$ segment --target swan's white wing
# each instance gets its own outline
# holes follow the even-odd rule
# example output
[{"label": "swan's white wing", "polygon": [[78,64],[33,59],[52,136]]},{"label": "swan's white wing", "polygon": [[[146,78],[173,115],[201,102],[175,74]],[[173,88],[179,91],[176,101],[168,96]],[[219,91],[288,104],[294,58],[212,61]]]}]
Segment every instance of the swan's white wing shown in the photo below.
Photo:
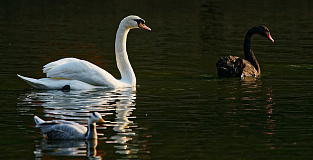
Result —
[{"label": "swan's white wing", "polygon": [[16,75],[25,81],[34,88],[39,89],[61,89],[66,85],[70,85],[70,89],[89,89],[98,88],[99,86],[98,87],[81,81],[79,80],[72,80],[56,78],[44,78],[38,79],[30,78],[19,75]]},{"label": "swan's white wing", "polygon": [[45,73],[49,72],[47,71],[55,67],[65,64],[69,62],[80,61],[79,59],[75,58],[65,58],[52,62],[49,63],[44,66],[43,67],[43,72]]},{"label": "swan's white wing", "polygon": [[75,58],[65,58],[57,61],[51,62],[44,66],[43,71],[45,74],[46,72],[47,77],[54,78],[62,78],[82,81],[93,85],[104,86],[111,86],[119,82],[113,76],[106,71],[99,67],[91,63],[84,60],[80,60]]}]

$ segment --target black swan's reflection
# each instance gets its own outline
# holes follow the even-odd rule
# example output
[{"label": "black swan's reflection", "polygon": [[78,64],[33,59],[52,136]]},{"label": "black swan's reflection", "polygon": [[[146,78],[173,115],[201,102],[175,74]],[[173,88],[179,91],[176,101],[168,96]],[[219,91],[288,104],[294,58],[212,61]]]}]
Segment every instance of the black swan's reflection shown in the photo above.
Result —
[{"label": "black swan's reflection", "polygon": [[[114,147],[109,148],[109,153],[114,152],[123,155],[132,155],[132,157],[138,157],[139,151],[148,149],[142,147],[147,146],[147,144],[138,144],[144,141],[138,141],[138,134],[140,134],[140,127],[133,121],[137,118],[131,115],[136,108],[136,92],[131,88],[124,88],[126,89],[106,90],[74,91],[66,92],[49,90],[51,91],[32,90],[20,96],[18,106],[18,112],[22,115],[31,117],[35,114],[47,120],[56,120],[60,119],[64,120],[73,121],[83,125],[87,125],[87,117],[90,112],[98,112],[104,115],[105,123],[97,126],[98,136],[98,140],[102,144],[97,147],[103,149],[105,145]],[[38,151],[45,150],[40,147],[45,147],[50,144],[48,142],[47,145],[38,145],[35,153],[43,153]],[[71,152],[72,154],[81,152]],[[106,150],[100,152],[107,152],[107,147]],[[62,149],[65,150],[66,146]],[[40,134],[38,130],[38,135]]]}]

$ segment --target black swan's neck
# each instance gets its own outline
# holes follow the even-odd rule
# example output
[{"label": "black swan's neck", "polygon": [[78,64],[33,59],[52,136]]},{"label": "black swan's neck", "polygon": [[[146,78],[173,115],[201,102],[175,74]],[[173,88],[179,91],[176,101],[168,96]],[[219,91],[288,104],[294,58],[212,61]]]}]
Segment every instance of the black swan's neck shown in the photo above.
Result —
[{"label": "black swan's neck", "polygon": [[245,37],[244,44],[244,51],[245,59],[251,63],[255,68],[258,72],[259,74],[260,72],[260,67],[258,62],[250,46],[250,40],[252,35],[256,33],[257,33],[255,26],[254,28],[250,29],[247,33]]}]

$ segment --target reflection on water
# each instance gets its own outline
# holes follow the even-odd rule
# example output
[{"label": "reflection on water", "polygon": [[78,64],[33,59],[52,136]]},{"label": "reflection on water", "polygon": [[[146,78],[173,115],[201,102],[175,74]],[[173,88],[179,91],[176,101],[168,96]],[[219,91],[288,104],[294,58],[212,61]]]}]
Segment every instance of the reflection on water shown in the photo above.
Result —
[{"label": "reflection on water", "polygon": [[262,88],[262,82],[261,80],[254,77],[246,77],[245,79],[233,78],[228,79],[228,78],[223,79],[223,81],[219,82],[221,89],[224,89],[228,91],[228,92],[223,94],[222,97],[228,100],[240,100],[245,101],[256,100],[256,98],[259,98],[263,96],[264,95],[259,95],[258,93],[262,92],[261,86]]},{"label": "reflection on water", "polygon": [[273,94],[273,89],[271,86],[263,85],[262,79],[256,79],[254,78],[241,80],[238,78],[236,79],[227,79],[221,82],[223,86],[228,88],[232,91],[220,96],[225,98],[220,98],[227,101],[229,105],[228,113],[227,117],[231,118],[232,125],[237,126],[244,131],[242,134],[247,134],[247,131],[243,128],[258,128],[254,130],[259,132],[255,134],[264,134],[267,138],[267,145],[272,149],[271,143],[272,137],[275,133],[276,122],[275,112],[275,105],[276,103]]},{"label": "reflection on water", "polygon": [[97,155],[97,151],[96,148],[98,143],[97,141],[99,140],[48,140],[50,141],[45,140],[41,140],[41,144],[36,146],[36,151],[35,149],[34,153],[37,159],[38,158],[49,156],[86,156],[90,159],[103,159],[100,157],[104,155]]},{"label": "reflection on water", "polygon": [[[39,90],[31,90],[27,93],[19,97],[19,102],[18,106],[23,106],[18,108],[18,112],[22,115],[42,115],[48,119],[58,119],[74,121],[86,126],[87,124],[87,118],[90,112],[96,111],[103,115],[106,123],[97,126],[98,136],[100,141],[105,141],[106,144],[114,144],[115,152],[122,155],[136,155],[140,149],[136,141],[132,141],[135,136],[136,138],[139,134],[132,130],[139,127],[133,122],[136,118],[132,113],[136,105],[136,91],[131,88],[124,88],[126,89],[106,90],[71,91],[67,92],[52,90],[45,91]],[[80,156],[85,155],[95,157],[97,152],[95,149],[97,145],[97,141],[92,142],[88,141],[71,141],[68,144],[67,141],[50,141],[42,140],[41,144],[36,146],[35,156],[40,157],[48,154],[51,155],[72,155]],[[87,147],[87,151],[81,149]],[[102,153],[106,151],[101,151]]]},{"label": "reflection on water", "polygon": [[[63,119],[77,122],[86,125],[89,111],[99,111],[107,122],[98,126],[99,135],[96,156],[106,155],[102,159],[127,159],[131,158],[148,159],[257,159],[312,159],[313,136],[312,132],[313,120],[312,50],[313,32],[312,10],[313,1],[274,1],[270,0],[260,1],[165,1],[142,1],[138,4],[131,1],[70,1],[31,1],[0,1],[0,76],[2,84],[0,88],[1,116],[1,140],[0,159],[19,159],[11,156],[18,152],[21,159],[30,159],[53,152],[71,147],[61,144],[57,147],[53,142],[46,142],[41,138],[40,130],[33,127],[34,123],[31,117],[35,114],[45,119]],[[68,92],[54,91],[22,90],[30,87],[16,77],[16,73],[36,77],[43,77],[41,67],[49,62],[66,57],[74,57],[88,60],[109,71],[114,75],[118,75],[114,53],[114,40],[117,26],[121,18],[131,14],[139,14],[154,30],[149,33],[135,30],[130,33],[127,49],[140,86],[139,91],[115,90],[72,91]],[[261,66],[262,74],[260,78],[251,81],[236,79],[225,79],[217,78],[215,64],[220,56],[233,55],[244,57],[242,45],[244,36],[248,29],[256,25],[264,25],[269,27],[276,41],[272,45],[259,36],[253,37],[252,47]],[[88,148],[86,142],[82,142],[74,148],[84,157],[67,157],[63,159],[86,159]],[[52,145],[52,149],[44,149],[45,144]],[[53,155],[44,159],[57,159]]]}]

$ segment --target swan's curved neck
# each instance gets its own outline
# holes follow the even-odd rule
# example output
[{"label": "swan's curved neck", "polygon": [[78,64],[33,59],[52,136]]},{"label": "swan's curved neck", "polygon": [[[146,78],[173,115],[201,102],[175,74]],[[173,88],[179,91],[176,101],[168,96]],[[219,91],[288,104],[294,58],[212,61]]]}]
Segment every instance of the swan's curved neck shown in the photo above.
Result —
[{"label": "swan's curved neck", "polygon": [[86,139],[97,139],[97,133],[95,123],[92,123],[88,122],[88,127],[85,137],[86,135]]},{"label": "swan's curved neck", "polygon": [[257,28],[254,28],[250,29],[247,33],[245,37],[244,44],[244,51],[245,59],[251,63],[255,68],[258,72],[259,74],[260,72],[260,67],[258,62],[250,46],[250,42],[251,36],[257,32],[256,29]]},{"label": "swan's curved neck", "polygon": [[115,47],[115,52],[116,56],[117,66],[121,74],[121,80],[119,81],[130,84],[133,86],[136,84],[136,79],[135,74],[133,70],[129,61],[126,49],[126,43],[128,32],[131,30],[128,28],[123,27],[125,26],[120,25],[118,29],[116,34]]}]

